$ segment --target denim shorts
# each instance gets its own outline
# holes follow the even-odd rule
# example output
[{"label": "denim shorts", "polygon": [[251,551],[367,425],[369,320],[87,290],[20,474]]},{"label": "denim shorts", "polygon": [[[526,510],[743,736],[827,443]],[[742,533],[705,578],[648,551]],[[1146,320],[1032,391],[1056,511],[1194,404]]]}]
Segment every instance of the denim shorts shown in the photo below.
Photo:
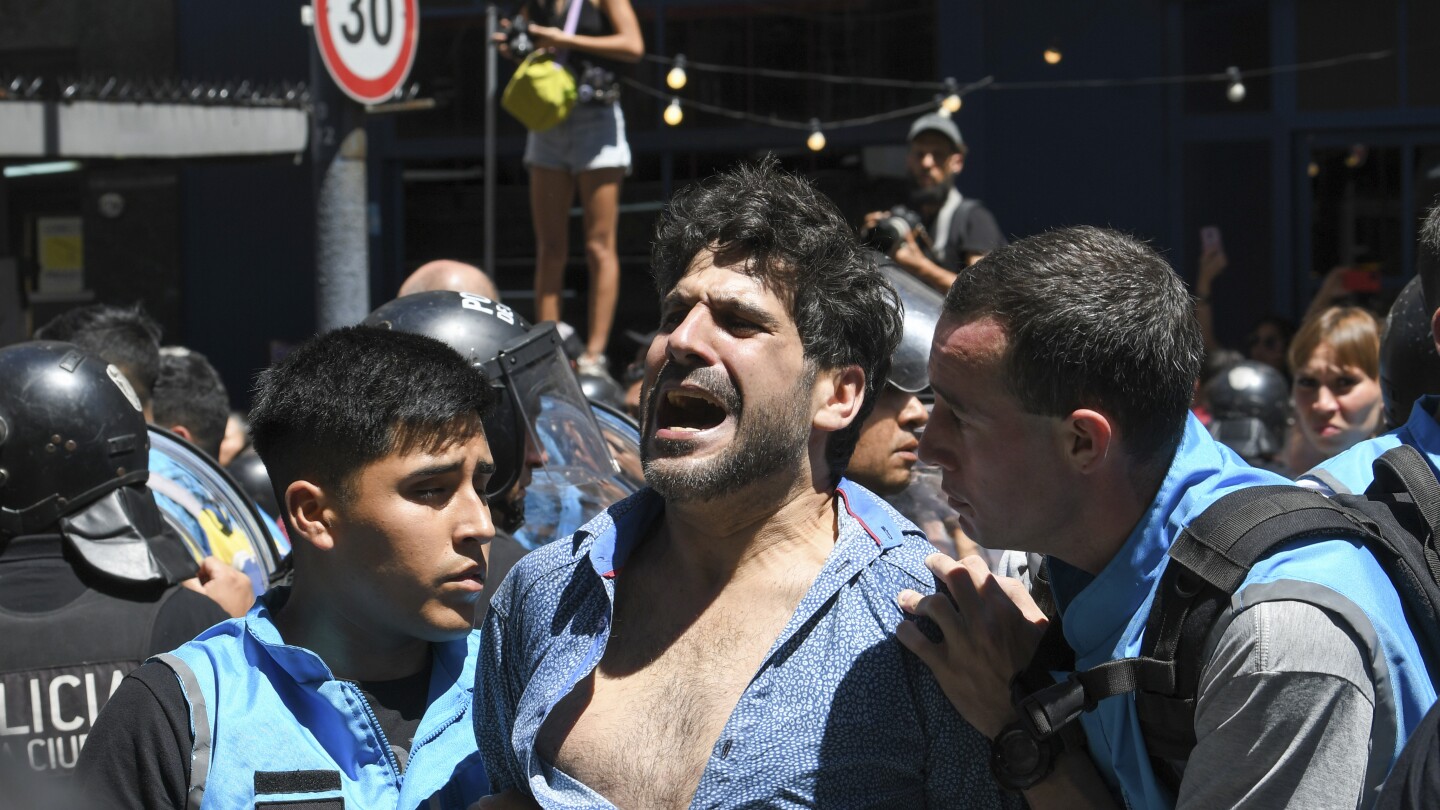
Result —
[{"label": "denim shorts", "polygon": [[628,176],[631,164],[631,153],[625,134],[624,117],[619,104],[577,103],[564,121],[549,130],[529,133],[523,159],[525,167],[537,166],[576,173],[603,168],[624,168]]}]

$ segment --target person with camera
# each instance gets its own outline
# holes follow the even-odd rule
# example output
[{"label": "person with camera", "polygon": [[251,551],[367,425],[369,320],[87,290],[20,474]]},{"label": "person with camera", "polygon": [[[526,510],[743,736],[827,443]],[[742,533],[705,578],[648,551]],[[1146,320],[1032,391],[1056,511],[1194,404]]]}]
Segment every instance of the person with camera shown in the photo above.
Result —
[{"label": "person with camera", "polygon": [[500,53],[519,60],[537,48],[570,53],[567,65],[577,79],[578,102],[561,123],[543,131],[529,131],[523,162],[531,177],[531,211],[536,242],[535,321],[560,321],[565,266],[569,255],[569,210],[578,189],[582,211],[586,258],[590,277],[588,332],[584,353],[577,361],[583,373],[608,373],[605,352],[618,298],[619,266],[616,238],[621,180],[629,173],[631,158],[614,70],[619,62],[636,63],[644,53],[643,36],[630,0],[525,0],[514,22],[507,21]]},{"label": "person with camera", "polygon": [[947,291],[960,269],[973,264],[989,252],[1008,243],[993,215],[979,200],[964,198],[955,186],[955,177],[962,171],[968,151],[958,128],[949,117],[934,112],[915,120],[910,129],[906,165],[912,184],[909,205],[898,205],[889,210],[867,213],[861,235],[885,252],[910,273],[942,293]]}]

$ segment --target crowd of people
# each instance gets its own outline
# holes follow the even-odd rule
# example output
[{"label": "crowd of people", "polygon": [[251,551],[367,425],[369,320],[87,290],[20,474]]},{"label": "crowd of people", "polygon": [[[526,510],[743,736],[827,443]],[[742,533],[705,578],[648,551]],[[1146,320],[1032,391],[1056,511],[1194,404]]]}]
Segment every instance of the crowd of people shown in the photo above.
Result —
[{"label": "crowd of people", "polygon": [[[443,260],[424,265],[362,323],[317,335],[258,376],[251,410],[235,415],[220,377],[200,352],[169,344],[140,306],[92,305],[63,314],[0,356],[0,805],[150,808],[277,806],[508,808],[661,807],[1424,807],[1440,800],[1440,652],[1438,371],[1440,206],[1423,223],[1418,277],[1387,319],[1348,303],[1328,281],[1297,331],[1275,318],[1257,325],[1244,356],[1217,343],[1209,295],[1228,258],[1207,246],[1195,291],[1146,243],[1103,227],[1067,227],[1007,243],[990,213],[954,188],[967,152],[950,119],[925,115],[910,130],[913,221],[880,252],[860,240],[900,210],[850,223],[807,181],[763,159],[679,191],[656,223],[650,264],[662,308],[623,389],[595,366],[605,341],[563,334],[552,307],[533,325],[507,304],[481,269]],[[628,42],[623,0],[591,37],[602,56]],[[591,173],[573,166],[565,190]]]}]

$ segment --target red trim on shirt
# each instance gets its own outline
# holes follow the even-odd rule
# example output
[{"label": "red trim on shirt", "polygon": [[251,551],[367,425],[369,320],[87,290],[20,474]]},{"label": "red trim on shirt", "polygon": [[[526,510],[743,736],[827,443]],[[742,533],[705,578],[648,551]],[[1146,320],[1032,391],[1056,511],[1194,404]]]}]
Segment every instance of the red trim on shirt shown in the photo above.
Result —
[{"label": "red trim on shirt", "polygon": [[840,495],[848,514],[859,523],[862,527],[871,537],[879,547],[883,548],[883,544],[878,536],[850,507],[848,497],[844,492],[843,489],[837,488],[836,492]]}]

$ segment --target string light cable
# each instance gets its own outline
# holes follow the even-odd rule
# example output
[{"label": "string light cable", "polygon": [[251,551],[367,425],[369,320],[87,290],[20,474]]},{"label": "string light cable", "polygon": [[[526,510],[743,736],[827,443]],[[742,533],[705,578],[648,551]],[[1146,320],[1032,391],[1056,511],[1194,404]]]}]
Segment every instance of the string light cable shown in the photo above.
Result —
[{"label": "string light cable", "polygon": [[[815,119],[792,120],[737,110],[693,100],[684,100],[683,106],[696,110],[733,119],[772,127],[814,132]],[[820,129],[840,129],[864,126],[935,111],[937,107],[937,101],[931,100],[922,103],[883,113],[856,118],[819,122]],[[628,77],[620,76],[619,81],[641,93],[667,103],[667,110],[671,104],[679,107],[680,101],[673,93],[660,90]],[[987,85],[991,79],[987,78],[958,89],[960,96]]]},{"label": "string light cable", "polygon": [[637,91],[667,103],[665,121],[673,126],[683,119],[680,98],[673,93],[686,85],[686,70],[758,77],[899,89],[944,91],[931,100],[883,113],[836,121],[795,120],[763,115],[688,99],[684,105],[702,112],[760,125],[809,132],[812,144],[824,144],[823,131],[859,127],[913,116],[934,110],[946,115],[958,112],[964,96],[981,89],[994,90],[1085,89],[1174,85],[1193,83],[1225,83],[1229,100],[1237,103],[1246,97],[1242,79],[1309,71],[1389,58],[1395,54],[1393,48],[1352,54],[1300,63],[1245,69],[1232,66],[1223,71],[1172,76],[1143,77],[1128,79],[1096,79],[1000,82],[991,75],[962,86],[951,77],[943,81],[917,81],[726,65],[690,61],[682,54],[672,57],[646,53],[644,60],[672,68],[666,78],[670,91],[661,90],[626,76],[618,77],[621,82]]},{"label": "string light cable", "polygon": [[[948,90],[952,85],[945,81],[918,81],[715,64],[690,61],[682,55],[671,57],[655,54],[645,54],[644,60],[663,65],[678,65],[687,70],[780,79],[801,80],[837,84],[919,90]],[[1231,82],[1234,76],[1230,69],[1215,72],[1127,79],[1091,79],[1014,82],[996,81],[992,77],[982,80],[988,89],[997,91],[1016,90],[1125,87],[1208,82]],[[1284,73],[1296,73],[1388,58],[1395,54],[1393,49],[1357,53],[1301,63],[1238,70],[1240,78],[1261,77]],[[977,82],[965,87],[976,89]]]},{"label": "string light cable", "polygon": [[1128,87],[1210,82],[1232,84],[1243,78],[1262,77],[1285,73],[1296,73],[1384,59],[1394,55],[1394,49],[1364,52],[1302,63],[1247,69],[1228,68],[1222,71],[1174,76],[1146,77],[1130,79],[1054,80],[1027,82],[992,82],[988,89],[997,91],[1016,90]]}]

